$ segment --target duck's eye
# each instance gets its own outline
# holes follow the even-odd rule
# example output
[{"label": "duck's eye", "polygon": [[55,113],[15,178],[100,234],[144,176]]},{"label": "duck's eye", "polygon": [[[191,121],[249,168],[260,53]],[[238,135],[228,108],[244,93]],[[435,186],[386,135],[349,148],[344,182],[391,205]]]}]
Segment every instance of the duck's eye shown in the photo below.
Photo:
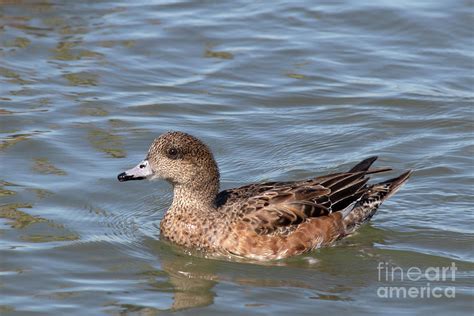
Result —
[{"label": "duck's eye", "polygon": [[178,158],[178,150],[175,148],[171,148],[168,150],[168,154],[169,158],[174,159]]}]

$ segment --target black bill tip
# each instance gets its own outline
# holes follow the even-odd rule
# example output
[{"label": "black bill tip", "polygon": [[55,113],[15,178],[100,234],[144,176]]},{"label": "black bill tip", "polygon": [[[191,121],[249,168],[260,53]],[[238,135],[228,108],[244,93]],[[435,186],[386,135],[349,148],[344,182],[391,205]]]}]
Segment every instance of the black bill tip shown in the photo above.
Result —
[{"label": "black bill tip", "polygon": [[133,180],[142,180],[146,178],[144,177],[136,177],[132,175],[127,175],[124,171],[117,176],[118,181],[123,182]]}]

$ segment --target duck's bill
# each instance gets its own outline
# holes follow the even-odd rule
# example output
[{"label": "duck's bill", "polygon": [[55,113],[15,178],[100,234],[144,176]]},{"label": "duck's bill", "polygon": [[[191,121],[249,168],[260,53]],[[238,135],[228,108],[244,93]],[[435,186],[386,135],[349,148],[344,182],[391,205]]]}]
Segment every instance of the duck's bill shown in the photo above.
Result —
[{"label": "duck's bill", "polygon": [[141,162],[135,167],[119,174],[117,177],[120,182],[123,182],[133,180],[142,180],[146,179],[152,175],[152,171],[150,166],[147,160],[144,160]]}]

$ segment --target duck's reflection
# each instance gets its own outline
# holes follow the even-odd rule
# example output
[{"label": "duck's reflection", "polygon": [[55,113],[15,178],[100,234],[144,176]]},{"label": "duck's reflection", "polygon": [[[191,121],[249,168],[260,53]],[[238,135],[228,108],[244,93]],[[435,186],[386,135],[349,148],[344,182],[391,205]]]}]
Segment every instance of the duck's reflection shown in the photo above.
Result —
[{"label": "duck's reflection", "polygon": [[150,240],[147,244],[152,249],[153,253],[159,256],[160,266],[156,273],[157,277],[150,279],[150,286],[159,291],[169,291],[173,293],[173,300],[169,310],[174,311],[206,306],[213,304],[216,293],[212,290],[219,279],[216,273],[216,268],[212,261],[197,257],[188,255],[168,244],[154,240]]},{"label": "duck's reflection", "polygon": [[[359,282],[358,286],[366,286],[360,283],[360,278],[347,271],[348,258],[351,258],[351,265],[360,265],[362,273],[372,274],[376,266],[376,259],[371,256],[360,257],[365,253],[375,251],[372,245],[359,238],[349,240],[338,248],[326,249],[305,257],[300,257],[278,262],[262,263],[253,263],[214,259],[208,259],[195,254],[191,255],[185,253],[181,249],[162,241],[148,240],[147,245],[157,257],[160,265],[155,272],[155,277],[150,279],[150,287],[161,292],[165,291],[173,293],[173,300],[168,310],[175,311],[211,305],[218,294],[215,286],[222,283],[226,284],[230,283],[245,288],[263,288],[268,287],[305,289],[304,293],[311,293],[308,299],[331,300],[351,300],[350,294],[354,289],[348,284],[353,284],[356,278]],[[374,234],[379,230],[369,228]]]}]

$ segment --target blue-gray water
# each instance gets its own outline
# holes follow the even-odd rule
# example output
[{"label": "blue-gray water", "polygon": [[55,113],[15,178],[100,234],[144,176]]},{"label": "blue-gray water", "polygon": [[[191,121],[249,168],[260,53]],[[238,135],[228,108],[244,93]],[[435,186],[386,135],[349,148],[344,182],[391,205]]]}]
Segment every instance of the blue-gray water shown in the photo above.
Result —
[{"label": "blue-gray water", "polygon": [[[473,86],[473,1],[289,1],[139,1],[2,1],[0,5],[0,315],[76,315],[239,314],[419,314],[469,314],[473,312],[474,255],[473,206]],[[201,138],[212,147],[221,169],[223,188],[272,179],[294,180],[348,169],[351,164],[371,155],[380,155],[378,166],[392,166],[399,173],[410,168],[416,170],[409,183],[380,209],[371,223],[337,246],[269,265],[211,260],[186,254],[158,239],[158,224],[172,198],[169,185],[158,182],[117,183],[116,174],[142,160],[153,138],[168,130],[183,130]],[[455,297],[383,297],[380,289],[389,286],[425,288],[429,282],[432,287],[455,287]],[[407,280],[407,270],[449,267],[454,263],[458,270],[454,279],[429,281],[425,276],[417,281]],[[378,267],[401,267],[394,281],[380,276]]]}]

